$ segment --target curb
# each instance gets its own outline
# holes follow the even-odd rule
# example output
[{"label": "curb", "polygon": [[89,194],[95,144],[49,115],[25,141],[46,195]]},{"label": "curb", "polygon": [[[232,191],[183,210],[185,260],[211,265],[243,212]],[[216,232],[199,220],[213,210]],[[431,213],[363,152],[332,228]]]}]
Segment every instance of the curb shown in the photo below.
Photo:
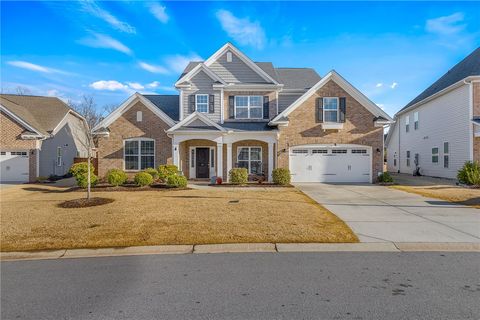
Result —
[{"label": "curb", "polygon": [[291,253],[296,252],[301,253],[324,252],[480,252],[480,243],[413,243],[401,242],[397,243],[389,242],[374,242],[370,243],[239,243],[225,244],[179,245],[139,246],[89,249],[70,249],[38,251],[10,252],[0,252],[0,261],[40,260],[55,259],[85,258],[102,257],[147,255],[170,254],[195,254],[218,253]]}]

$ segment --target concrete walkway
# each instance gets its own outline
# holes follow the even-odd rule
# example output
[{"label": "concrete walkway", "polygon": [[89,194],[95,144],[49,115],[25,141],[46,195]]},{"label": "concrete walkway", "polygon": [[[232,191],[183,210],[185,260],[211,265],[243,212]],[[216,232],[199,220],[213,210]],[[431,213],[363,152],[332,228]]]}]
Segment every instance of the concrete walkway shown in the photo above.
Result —
[{"label": "concrete walkway", "polygon": [[436,199],[427,198],[382,186],[374,185],[357,185],[312,183],[296,185],[298,188],[346,222],[358,236],[361,242],[393,242],[397,243],[408,242],[443,243],[480,243],[480,210],[473,208],[459,205]]}]

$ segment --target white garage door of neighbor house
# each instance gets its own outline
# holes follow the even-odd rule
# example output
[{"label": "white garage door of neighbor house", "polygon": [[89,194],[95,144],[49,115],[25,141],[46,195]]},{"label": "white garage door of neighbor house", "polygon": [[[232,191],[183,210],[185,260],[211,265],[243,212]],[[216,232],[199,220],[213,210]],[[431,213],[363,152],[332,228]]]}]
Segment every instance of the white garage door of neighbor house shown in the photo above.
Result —
[{"label": "white garage door of neighbor house", "polygon": [[0,182],[29,182],[29,156],[27,151],[0,151]]},{"label": "white garage door of neighbor house", "polygon": [[290,171],[292,175],[292,182],[344,182],[359,183],[370,182],[371,154],[370,148],[362,147],[343,147],[339,146],[331,147],[323,147],[295,147],[290,150]]}]

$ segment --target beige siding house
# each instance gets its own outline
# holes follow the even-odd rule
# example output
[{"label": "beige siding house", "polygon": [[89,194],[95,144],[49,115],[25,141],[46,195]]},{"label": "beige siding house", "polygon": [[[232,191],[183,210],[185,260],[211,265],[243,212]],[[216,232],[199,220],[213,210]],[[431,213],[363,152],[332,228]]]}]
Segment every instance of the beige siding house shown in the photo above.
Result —
[{"label": "beige siding house", "polygon": [[220,176],[227,182],[230,169],[237,167],[246,168],[251,176],[263,176],[270,181],[273,168],[282,167],[289,168],[294,182],[373,182],[382,171],[383,143],[383,127],[393,121],[390,117],[337,73],[333,70],[322,78],[311,68],[275,68],[271,62],[254,62],[231,44],[227,43],[206,60],[189,63],[174,86],[181,93],[177,96],[135,94],[93,129],[98,136],[99,175],[104,175],[110,168],[120,168],[132,173],[166,163],[172,163],[178,166],[188,179],[209,179]]}]

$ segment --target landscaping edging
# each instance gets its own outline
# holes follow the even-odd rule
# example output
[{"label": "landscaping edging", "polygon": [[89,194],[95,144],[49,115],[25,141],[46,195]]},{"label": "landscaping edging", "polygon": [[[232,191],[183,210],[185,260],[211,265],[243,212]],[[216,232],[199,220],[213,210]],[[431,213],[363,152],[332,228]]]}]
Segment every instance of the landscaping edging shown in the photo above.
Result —
[{"label": "landscaping edging", "polygon": [[51,259],[79,258],[125,256],[140,255],[173,254],[194,254],[217,253],[288,253],[341,252],[480,252],[480,243],[413,243],[391,242],[375,242],[371,243],[243,243],[221,244],[195,245],[169,245],[147,246],[123,247],[88,249],[70,249],[16,252],[0,252],[0,261],[38,260]]}]

